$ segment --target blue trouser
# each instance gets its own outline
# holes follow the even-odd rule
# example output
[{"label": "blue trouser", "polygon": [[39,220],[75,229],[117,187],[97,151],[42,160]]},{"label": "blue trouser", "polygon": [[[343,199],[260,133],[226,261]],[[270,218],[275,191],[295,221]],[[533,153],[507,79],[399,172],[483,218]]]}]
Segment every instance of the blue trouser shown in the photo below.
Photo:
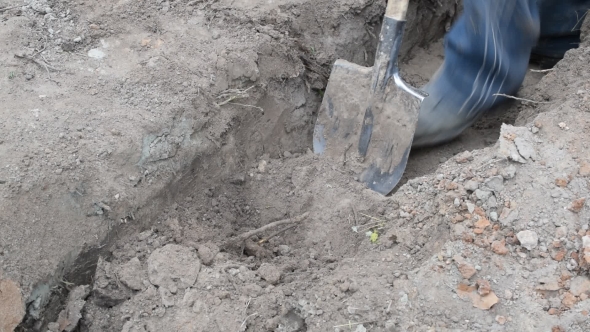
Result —
[{"label": "blue trouser", "polygon": [[453,139],[469,126],[485,111],[490,109],[505,100],[502,94],[512,95],[517,92],[524,79],[531,54],[544,57],[561,58],[567,50],[578,46],[580,35],[579,29],[587,12],[590,8],[590,0],[464,0],[464,11],[445,38],[445,61],[433,78],[425,88],[429,95],[422,104],[413,146],[423,146],[432,145]]}]

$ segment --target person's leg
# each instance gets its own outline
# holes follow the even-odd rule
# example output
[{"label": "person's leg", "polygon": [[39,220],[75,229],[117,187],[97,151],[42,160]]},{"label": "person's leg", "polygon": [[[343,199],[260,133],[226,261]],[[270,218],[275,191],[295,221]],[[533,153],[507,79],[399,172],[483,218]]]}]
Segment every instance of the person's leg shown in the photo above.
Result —
[{"label": "person's leg", "polygon": [[539,9],[540,21],[540,38],[537,44],[532,51],[532,58],[546,64],[553,64],[563,57],[566,51],[573,48],[578,48],[580,41],[580,28],[590,9],[590,0],[537,0]]},{"label": "person's leg", "polygon": [[445,58],[444,63],[424,89],[429,95],[422,103],[413,145],[415,147],[429,146],[446,142],[458,136],[468,127],[485,111],[505,100],[500,94],[513,94],[518,90],[525,76],[531,51],[539,36],[539,15],[535,0],[464,0],[464,11],[445,38]]}]

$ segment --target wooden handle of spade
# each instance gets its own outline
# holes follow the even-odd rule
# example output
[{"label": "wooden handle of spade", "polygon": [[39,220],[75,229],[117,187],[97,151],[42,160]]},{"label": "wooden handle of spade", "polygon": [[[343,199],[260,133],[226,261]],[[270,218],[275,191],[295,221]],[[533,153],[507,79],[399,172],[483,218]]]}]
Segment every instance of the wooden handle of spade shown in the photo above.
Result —
[{"label": "wooden handle of spade", "polygon": [[409,0],[389,0],[387,4],[385,15],[387,17],[394,19],[398,21],[405,21],[406,17]]}]

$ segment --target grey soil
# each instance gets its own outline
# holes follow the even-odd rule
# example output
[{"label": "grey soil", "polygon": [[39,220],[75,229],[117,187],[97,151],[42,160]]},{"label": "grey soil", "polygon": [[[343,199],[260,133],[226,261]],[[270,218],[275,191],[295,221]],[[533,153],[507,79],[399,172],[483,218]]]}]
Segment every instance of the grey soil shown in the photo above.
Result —
[{"label": "grey soil", "polygon": [[[0,100],[0,274],[0,330],[53,331],[421,331],[438,330],[517,331],[587,331],[589,310],[590,214],[585,198],[590,197],[588,146],[590,76],[588,40],[547,73],[531,73],[518,95],[544,103],[515,102],[482,119],[459,139],[443,147],[413,152],[404,184],[392,197],[381,197],[355,181],[355,175],[337,163],[314,156],[309,150],[314,119],[332,62],[338,57],[370,66],[384,1],[124,1],[78,2],[32,0],[17,8],[1,11]],[[452,1],[413,1],[403,55],[404,77],[417,86],[424,84],[442,61],[441,38],[460,8]],[[301,220],[265,231],[243,242],[231,239],[268,223],[303,216]],[[11,0],[0,8],[22,5]]]}]

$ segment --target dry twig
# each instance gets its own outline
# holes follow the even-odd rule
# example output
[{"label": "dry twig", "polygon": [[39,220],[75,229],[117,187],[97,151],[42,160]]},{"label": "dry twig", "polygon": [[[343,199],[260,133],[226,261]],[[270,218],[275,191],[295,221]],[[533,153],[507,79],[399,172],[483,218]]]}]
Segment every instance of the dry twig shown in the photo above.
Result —
[{"label": "dry twig", "polygon": [[496,93],[497,94],[493,94],[493,96],[499,96],[520,101],[533,103],[544,104],[549,103],[547,102],[535,101],[533,100],[522,98],[512,96],[504,94]]},{"label": "dry twig", "polygon": [[283,225],[293,223],[298,223],[304,220],[308,217],[309,213],[307,212],[303,214],[294,218],[285,219],[270,223],[257,229],[247,232],[229,240],[229,241],[226,245],[233,243],[242,243],[248,239],[253,236],[264,232],[270,229]]},{"label": "dry twig", "polygon": [[266,242],[267,242],[272,238],[283,233],[284,232],[293,228],[297,227],[299,225],[291,225],[280,230],[261,240],[256,243],[259,245],[260,245]]},{"label": "dry twig", "polygon": [[6,7],[4,8],[0,8],[0,13],[2,13],[9,10],[18,8],[22,7],[21,5],[17,5],[17,6]]}]

